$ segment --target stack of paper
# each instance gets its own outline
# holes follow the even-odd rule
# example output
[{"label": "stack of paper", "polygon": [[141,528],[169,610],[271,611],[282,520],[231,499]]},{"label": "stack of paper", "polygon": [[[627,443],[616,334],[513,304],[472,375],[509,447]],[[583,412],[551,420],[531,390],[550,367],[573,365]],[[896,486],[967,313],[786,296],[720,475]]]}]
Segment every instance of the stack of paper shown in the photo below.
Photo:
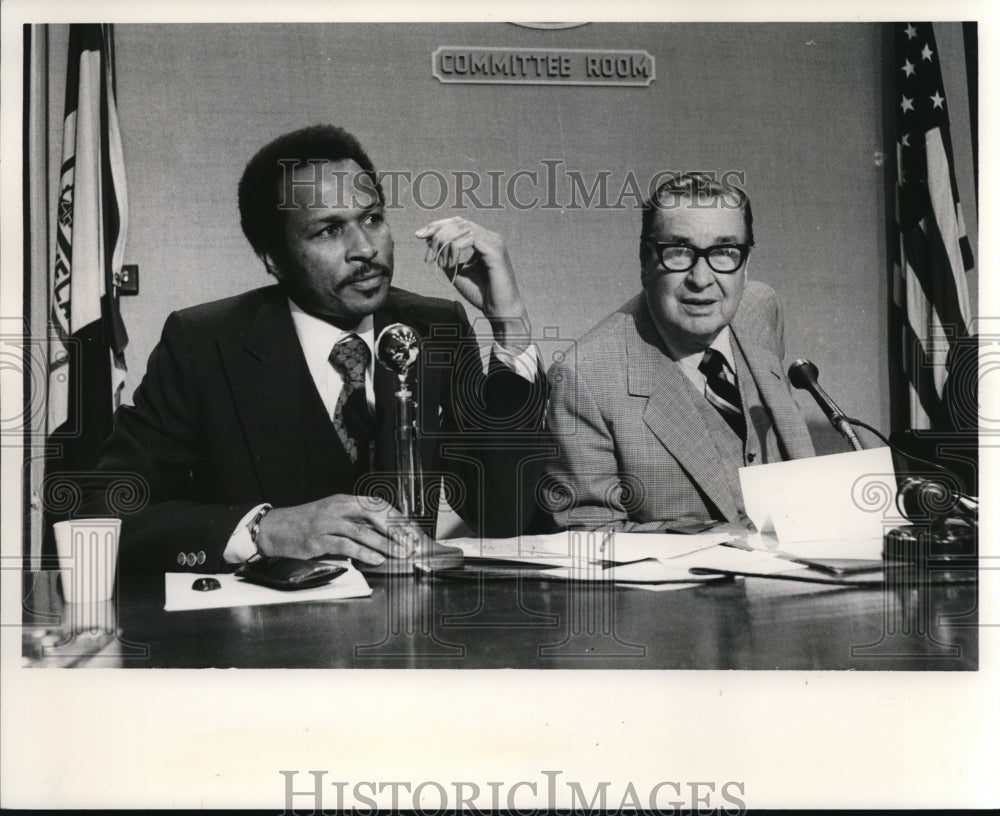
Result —
[{"label": "stack of paper", "polygon": [[592,581],[612,581],[617,585],[657,589],[681,588],[719,579],[725,575],[692,573],[693,569],[717,570],[725,574],[742,573],[769,575],[807,569],[803,566],[771,553],[725,545],[734,537],[729,533],[708,533],[689,535],[643,533],[601,533],[568,531],[549,535],[496,540],[454,539],[445,543],[463,550],[468,567],[499,565],[510,567],[520,566],[530,568],[532,577],[556,580]]}]

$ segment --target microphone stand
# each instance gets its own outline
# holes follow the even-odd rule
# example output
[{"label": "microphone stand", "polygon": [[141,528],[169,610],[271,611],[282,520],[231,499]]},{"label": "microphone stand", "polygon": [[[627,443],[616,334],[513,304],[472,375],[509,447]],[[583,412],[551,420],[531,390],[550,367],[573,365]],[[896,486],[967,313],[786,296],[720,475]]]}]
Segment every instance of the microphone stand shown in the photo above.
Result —
[{"label": "microphone stand", "polygon": [[394,435],[396,446],[397,492],[400,512],[410,520],[417,520],[425,516],[422,466],[416,436],[416,406],[405,374],[399,374],[399,389],[394,393],[395,421]]},{"label": "microphone stand", "polygon": [[408,572],[419,576],[423,572],[463,568],[463,555],[460,549],[443,545],[434,540],[434,514],[437,508],[427,507],[424,475],[418,443],[417,406],[409,378],[419,355],[420,335],[411,327],[398,323],[383,328],[376,342],[376,353],[380,364],[397,375],[397,388],[394,394],[394,434],[396,461],[396,507],[405,518],[421,527],[429,540],[427,547],[416,552],[411,562],[396,562],[389,558],[380,569],[370,571],[398,574]]},{"label": "microphone stand", "polygon": [[420,337],[413,328],[397,323],[386,327],[380,334],[376,344],[379,362],[397,376],[397,388],[394,394],[394,432],[396,463],[396,490],[397,508],[407,519],[417,522],[425,520],[427,516],[425,504],[423,471],[417,437],[416,403],[409,382],[410,373],[418,357]]},{"label": "microphone stand", "polygon": [[847,440],[855,451],[859,451],[864,449],[858,437],[854,431],[850,423],[846,417],[839,417],[834,423],[836,428]]}]

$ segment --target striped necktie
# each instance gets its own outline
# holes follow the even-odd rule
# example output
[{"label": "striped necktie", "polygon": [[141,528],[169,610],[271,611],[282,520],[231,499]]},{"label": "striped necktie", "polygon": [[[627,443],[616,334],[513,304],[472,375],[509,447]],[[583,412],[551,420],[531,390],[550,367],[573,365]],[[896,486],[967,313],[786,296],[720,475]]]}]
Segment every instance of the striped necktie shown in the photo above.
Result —
[{"label": "striped necktie", "polygon": [[342,376],[343,386],[336,404],[333,419],[334,428],[352,462],[367,469],[371,468],[371,446],[373,437],[374,423],[368,408],[365,384],[365,376],[371,357],[367,344],[356,334],[350,333],[343,336],[335,345],[329,357],[329,362]]},{"label": "striped necktie", "polygon": [[719,412],[741,439],[745,440],[747,428],[735,375],[724,355],[715,349],[709,348],[705,352],[698,369],[706,376],[705,397]]}]

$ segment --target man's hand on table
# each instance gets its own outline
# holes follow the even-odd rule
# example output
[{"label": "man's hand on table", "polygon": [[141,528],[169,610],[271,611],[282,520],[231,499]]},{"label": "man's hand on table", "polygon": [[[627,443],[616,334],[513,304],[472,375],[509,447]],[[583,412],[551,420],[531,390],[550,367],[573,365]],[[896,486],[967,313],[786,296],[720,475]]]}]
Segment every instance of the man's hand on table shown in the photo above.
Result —
[{"label": "man's hand on table", "polygon": [[328,555],[346,556],[368,565],[382,564],[387,557],[404,558],[411,556],[417,547],[427,549],[431,542],[416,525],[398,516],[390,516],[392,506],[379,498],[339,494],[298,506],[271,509],[261,521],[256,545],[262,554],[312,558]]}]

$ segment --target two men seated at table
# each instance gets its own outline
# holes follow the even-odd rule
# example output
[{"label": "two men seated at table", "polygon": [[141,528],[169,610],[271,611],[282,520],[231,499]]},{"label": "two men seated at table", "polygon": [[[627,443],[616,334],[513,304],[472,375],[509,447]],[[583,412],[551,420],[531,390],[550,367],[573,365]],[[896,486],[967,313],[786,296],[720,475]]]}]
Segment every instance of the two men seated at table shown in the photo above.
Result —
[{"label": "two men seated at table", "polygon": [[748,259],[754,242],[751,204],[744,192],[699,174],[686,174],[664,182],[643,208],[640,253],[642,291],[581,338],[575,356],[549,370],[552,391],[547,422],[561,452],[546,478],[547,499],[560,526],[645,531],[699,529],[711,522],[747,523],[737,468],[815,455],[810,435],[794,401],[783,368],[783,320],[775,292],[762,283],[748,280]]},{"label": "two men seated at table", "polygon": [[[530,326],[502,237],[460,217],[432,222],[415,234],[448,271],[458,292],[489,319],[495,340],[485,372],[462,304],[391,288],[394,243],[384,212],[384,197],[371,161],[353,135],[333,126],[316,126],[285,135],[261,149],[246,167],[238,189],[243,232],[277,284],[170,314],[132,405],[119,409],[115,430],[98,455],[97,473],[130,475],[146,482],[149,504],[123,518],[121,558],[123,568],[215,572],[240,563],[257,553],[309,557],[343,554],[370,565],[409,554],[427,531],[403,521],[371,486],[395,470],[392,405],[393,376],[374,362],[374,340],[384,326],[400,321],[434,342],[436,364],[416,368],[422,462],[430,478],[456,479],[455,508],[480,535],[509,536],[524,532],[535,484],[518,483],[518,450],[497,443],[496,432],[538,434],[548,386],[530,339]],[[747,280],[754,221],[745,192],[690,173],[665,182],[643,208],[640,254],[642,291],[584,336],[574,357],[553,367],[547,429],[559,446],[542,486],[558,526],[637,530],[693,529],[711,522],[746,522],[737,468],[814,455],[812,444],[783,372],[783,324],[777,297],[767,285]],[[93,494],[85,506],[89,514],[108,510],[106,496]]]},{"label": "two men seated at table", "polygon": [[[410,552],[423,531],[401,520],[377,494],[395,471],[393,399],[395,376],[374,361],[374,342],[383,327],[400,321],[434,344],[433,359],[416,368],[412,389],[419,408],[420,452],[428,479],[458,480],[449,498],[477,534],[511,536],[524,519],[518,496],[516,452],[495,444],[497,433],[535,433],[542,426],[547,385],[529,336],[531,330],[502,237],[459,217],[432,222],[415,234],[449,272],[456,289],[490,321],[495,341],[486,371],[463,306],[459,302],[425,297],[392,287],[395,243],[384,213],[384,196],[371,160],[353,136],[333,126],[314,126],[282,136],[259,151],[247,165],[238,188],[242,230],[276,284],[170,314],[131,405],[118,410],[115,430],[98,455],[97,473],[140,478],[148,489],[149,505],[122,518],[121,562],[124,569],[222,571],[259,553],[309,557],[343,554],[369,566]],[[109,513],[107,496],[91,495],[86,514]]]}]

